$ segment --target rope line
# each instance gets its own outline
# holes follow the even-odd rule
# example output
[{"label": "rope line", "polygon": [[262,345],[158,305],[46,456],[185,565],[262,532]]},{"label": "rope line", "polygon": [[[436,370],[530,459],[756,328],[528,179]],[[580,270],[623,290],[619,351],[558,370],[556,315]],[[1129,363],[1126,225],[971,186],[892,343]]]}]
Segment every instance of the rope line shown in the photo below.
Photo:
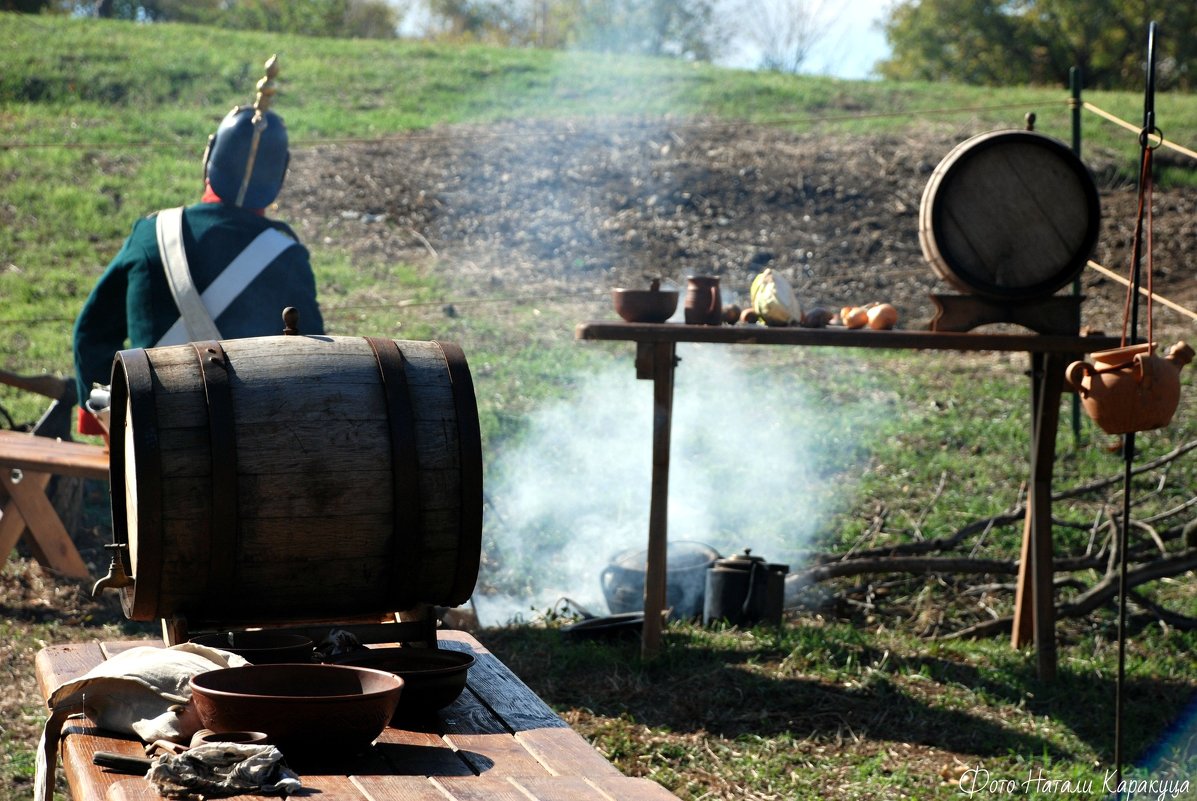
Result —
[{"label": "rope line", "polygon": [[[1100,108],[1087,101],[1082,101],[1082,107],[1113,123],[1133,132],[1137,135],[1142,132],[1142,126],[1133,124],[1116,116],[1111,113]],[[1185,147],[1169,141],[1161,135],[1158,135],[1159,145],[1170,149],[1197,160],[1197,152]]]},{"label": "rope line", "polygon": [[[1155,302],[1168,307],[1192,319],[1197,321],[1197,313],[1156,293],[1151,293],[1150,297]],[[1088,260],[1086,266],[1112,279],[1127,287],[1131,284],[1129,280],[1093,260]],[[1148,290],[1141,286],[1139,291],[1142,296],[1148,296]]]}]

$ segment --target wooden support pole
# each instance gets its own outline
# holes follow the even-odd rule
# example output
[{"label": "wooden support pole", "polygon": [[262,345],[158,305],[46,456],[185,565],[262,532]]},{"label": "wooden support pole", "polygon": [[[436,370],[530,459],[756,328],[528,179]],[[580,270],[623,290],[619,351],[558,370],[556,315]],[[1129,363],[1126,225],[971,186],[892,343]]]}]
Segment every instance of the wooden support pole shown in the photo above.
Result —
[{"label": "wooden support pole", "polygon": [[1031,568],[1034,578],[1034,639],[1037,656],[1037,667],[1040,680],[1051,681],[1055,679],[1057,663],[1054,598],[1054,554],[1051,507],[1051,489],[1065,365],[1062,354],[1048,353],[1042,355],[1042,372],[1035,416],[1032,462],[1032,486],[1030,490],[1030,507],[1033,511],[1032,523]]},{"label": "wooden support pole", "polygon": [[646,564],[642,657],[651,657],[657,654],[660,648],[662,621],[666,600],[668,490],[669,478],[672,409],[676,346],[673,342],[652,343],[653,417],[652,478],[648,546]]}]

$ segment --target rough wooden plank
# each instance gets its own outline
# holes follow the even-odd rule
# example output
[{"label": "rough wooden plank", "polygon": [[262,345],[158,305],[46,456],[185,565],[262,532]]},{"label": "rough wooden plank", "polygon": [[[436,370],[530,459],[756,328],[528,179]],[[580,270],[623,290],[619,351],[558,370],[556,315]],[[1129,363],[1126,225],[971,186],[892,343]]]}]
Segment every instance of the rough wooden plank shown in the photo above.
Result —
[{"label": "rough wooden plank", "polygon": [[436,733],[412,731],[388,727],[379,738],[375,748],[391,767],[393,775],[408,776],[473,776],[474,772],[454,748]]},{"label": "rough wooden plank", "polygon": [[459,636],[461,632],[443,632],[442,636],[442,648],[466,651],[474,654],[476,662],[469,671],[469,687],[489,709],[493,710],[513,732],[545,728],[569,728],[567,724],[525,684],[483,646]]},{"label": "rough wooden plank", "polygon": [[108,480],[109,454],[103,446],[54,439],[0,429],[0,466],[87,478]]},{"label": "rough wooden plank", "polygon": [[507,733],[463,733],[445,734],[445,740],[457,749],[462,759],[479,775],[513,776],[544,775],[550,774],[532,754]]},{"label": "rough wooden plank", "polygon": [[[126,778],[111,785],[103,801],[161,801],[162,797],[151,784],[143,779]],[[75,796],[80,799],[86,796]]]},{"label": "rough wooden plank", "polygon": [[[130,774],[116,772],[92,765],[92,756],[97,751],[108,751],[130,756],[145,757],[145,752],[140,742],[116,736],[82,722],[78,724],[68,724],[64,729],[61,751],[62,764],[75,799],[104,799],[110,787],[130,779]],[[149,783],[142,781],[147,787]]]},{"label": "rough wooden plank", "polygon": [[602,777],[592,779],[591,783],[609,797],[613,801],[676,801],[677,797],[662,786],[648,779],[628,777]]},{"label": "rough wooden plank", "polygon": [[[296,795],[300,797],[309,796],[317,798],[321,801],[367,801],[369,797],[352,781],[350,777],[339,775],[306,775],[300,774],[300,779],[303,789]],[[256,795],[252,797],[261,801],[263,795]]]},{"label": "rough wooden plank", "polygon": [[[576,776],[528,777],[517,777],[509,780],[515,785],[521,788],[527,794],[538,801],[612,801],[610,798],[580,775]],[[617,801],[625,801],[621,798]]]},{"label": "rough wooden plank", "polygon": [[884,330],[833,328],[816,329],[797,327],[741,326],[700,326],[665,323],[651,324],[595,321],[577,324],[575,338],[585,340],[656,342],[704,342],[734,344],[945,350],[976,352],[1025,352],[1083,354],[1118,347],[1121,341],[1118,337],[1023,334],[997,334],[981,332],[936,332],[907,329]]},{"label": "rough wooden plank", "polygon": [[452,801],[452,797],[440,788],[436,781],[421,777],[407,776],[394,777],[390,776],[353,776],[352,781],[373,801]]},{"label": "rough wooden plank", "polygon": [[454,801],[530,801],[529,797],[518,787],[506,779],[495,776],[480,776],[470,779],[459,779],[451,778],[435,779],[434,782],[444,788],[446,794]]},{"label": "rough wooden plank", "polygon": [[161,639],[157,638],[144,638],[146,639],[115,641],[105,641],[99,644],[105,658],[110,659],[119,654],[135,648],[144,647],[163,647],[163,643]]},{"label": "rough wooden plank", "polygon": [[40,690],[43,698],[47,698],[54,689],[63,684],[84,674],[105,660],[105,656],[99,643],[93,641],[49,646],[39,651],[35,657],[35,669]]},{"label": "rough wooden plank", "polygon": [[550,772],[557,775],[575,774],[589,776],[621,776],[620,771],[573,729],[551,728],[522,731],[515,735],[517,741]]}]

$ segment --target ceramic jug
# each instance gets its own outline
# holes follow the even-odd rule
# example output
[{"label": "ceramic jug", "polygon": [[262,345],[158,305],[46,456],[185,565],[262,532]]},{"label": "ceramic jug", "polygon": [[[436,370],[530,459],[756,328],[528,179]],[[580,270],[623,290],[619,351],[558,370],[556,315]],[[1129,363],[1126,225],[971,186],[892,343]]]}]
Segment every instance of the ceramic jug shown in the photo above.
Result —
[{"label": "ceramic jug", "polygon": [[698,325],[719,325],[723,322],[721,294],[718,277],[700,276],[690,276],[687,280],[687,288],[684,306],[684,319],[687,324]]},{"label": "ceramic jug", "polygon": [[1160,428],[1169,424],[1178,404],[1180,392],[1179,370],[1194,358],[1194,349],[1181,341],[1169,349],[1165,358],[1155,355],[1156,342],[1121,347],[1091,354],[1092,362],[1076,361],[1068,366],[1065,376],[1068,383],[1078,392],[1086,412],[1103,431],[1110,434],[1122,434]]}]

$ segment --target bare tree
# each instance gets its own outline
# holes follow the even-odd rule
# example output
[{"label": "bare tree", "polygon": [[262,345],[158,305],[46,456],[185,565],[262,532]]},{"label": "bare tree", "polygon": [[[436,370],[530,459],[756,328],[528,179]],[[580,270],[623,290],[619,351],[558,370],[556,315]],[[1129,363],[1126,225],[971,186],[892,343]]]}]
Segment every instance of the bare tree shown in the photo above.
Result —
[{"label": "bare tree", "polygon": [[743,27],[743,37],[760,51],[759,66],[765,69],[796,74],[816,46],[825,36],[837,19],[839,4],[825,0],[741,0],[738,8]]}]

